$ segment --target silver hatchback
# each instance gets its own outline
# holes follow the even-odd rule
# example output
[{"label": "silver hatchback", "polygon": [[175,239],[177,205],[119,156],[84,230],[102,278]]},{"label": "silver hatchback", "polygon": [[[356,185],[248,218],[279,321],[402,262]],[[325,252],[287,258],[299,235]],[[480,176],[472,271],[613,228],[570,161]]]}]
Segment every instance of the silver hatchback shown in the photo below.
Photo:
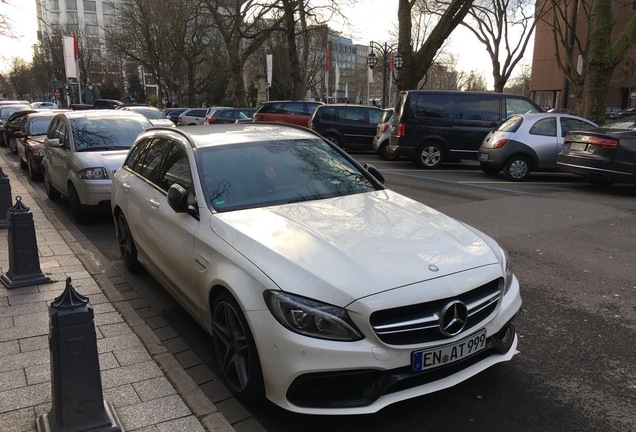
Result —
[{"label": "silver hatchback", "polygon": [[556,170],[557,155],[562,149],[565,135],[572,130],[582,130],[594,128],[596,124],[584,118],[566,114],[556,113],[528,113],[511,116],[486,136],[479,149],[479,159],[482,171],[488,174],[493,175],[503,170],[505,177],[511,181],[526,181],[532,171],[543,171]]},{"label": "silver hatchback", "polygon": [[86,110],[60,113],[51,121],[44,142],[44,153],[42,168],[46,193],[52,201],[63,195],[67,196],[72,214],[79,223],[85,221],[87,207],[94,207],[109,204],[111,182],[115,171],[121,167],[130,147],[141,132],[152,127],[150,121],[142,115],[134,112],[118,110]]},{"label": "silver hatchback", "polygon": [[393,160],[397,159],[397,155],[391,155],[387,154],[386,149],[389,143],[390,135],[390,127],[394,109],[384,109],[376,129],[376,133],[372,145],[374,151],[384,160]]}]

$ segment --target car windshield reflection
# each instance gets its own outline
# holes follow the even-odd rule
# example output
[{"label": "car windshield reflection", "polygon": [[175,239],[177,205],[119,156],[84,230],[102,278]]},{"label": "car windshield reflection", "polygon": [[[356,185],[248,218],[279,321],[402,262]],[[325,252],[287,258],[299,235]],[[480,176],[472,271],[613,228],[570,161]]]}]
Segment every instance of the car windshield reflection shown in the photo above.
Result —
[{"label": "car windshield reflection", "polygon": [[361,193],[376,190],[376,186],[353,164],[342,155],[321,140],[299,140],[297,141],[276,141],[214,147],[203,149],[200,158],[200,168],[205,185],[208,201],[215,210],[219,212],[307,201]]},{"label": "car windshield reflection", "polygon": [[151,125],[132,118],[117,117],[119,118],[101,118],[97,119],[77,118],[70,119],[75,149],[78,152],[88,151],[126,149],[131,147],[138,135]]}]

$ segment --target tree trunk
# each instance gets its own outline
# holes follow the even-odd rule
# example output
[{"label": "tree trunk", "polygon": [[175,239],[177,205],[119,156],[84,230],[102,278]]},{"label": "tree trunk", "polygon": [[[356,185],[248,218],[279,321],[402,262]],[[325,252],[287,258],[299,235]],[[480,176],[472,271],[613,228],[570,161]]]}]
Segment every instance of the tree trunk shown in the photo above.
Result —
[{"label": "tree trunk", "polygon": [[292,0],[283,0],[283,5],[285,17],[285,22],[286,36],[288,51],[288,59],[290,63],[291,83],[292,99],[299,100],[304,100],[305,96],[304,91],[304,85],[300,70],[300,67],[297,54],[298,52],[296,44],[295,17],[294,19],[295,5],[296,3]]}]

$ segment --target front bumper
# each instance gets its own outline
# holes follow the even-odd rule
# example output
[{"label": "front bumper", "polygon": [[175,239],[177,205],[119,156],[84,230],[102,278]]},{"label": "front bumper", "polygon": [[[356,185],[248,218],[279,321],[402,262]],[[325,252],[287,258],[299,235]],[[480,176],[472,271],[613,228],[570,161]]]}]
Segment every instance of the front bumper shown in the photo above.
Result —
[{"label": "front bumper", "polygon": [[101,180],[87,180],[77,179],[77,181],[72,181],[77,191],[80,201],[83,205],[92,206],[105,205],[110,202],[111,196],[111,187],[112,181],[111,179]]},{"label": "front bumper", "polygon": [[[259,353],[264,374],[267,398],[284,409],[299,413],[331,415],[336,414],[363,414],[374,413],[391,404],[441,390],[458,384],[499,362],[509,361],[515,354],[518,340],[512,323],[522,305],[518,282],[515,278],[509,292],[501,298],[497,311],[483,323],[456,338],[434,344],[404,345],[387,345],[368,332],[368,328],[362,329],[366,336],[363,340],[352,342],[336,342],[304,337],[283,328],[267,310],[247,312]],[[478,332],[481,328],[487,330],[487,347],[472,356],[451,364],[437,367],[427,372],[415,373],[411,371],[412,352],[446,344]]]}]

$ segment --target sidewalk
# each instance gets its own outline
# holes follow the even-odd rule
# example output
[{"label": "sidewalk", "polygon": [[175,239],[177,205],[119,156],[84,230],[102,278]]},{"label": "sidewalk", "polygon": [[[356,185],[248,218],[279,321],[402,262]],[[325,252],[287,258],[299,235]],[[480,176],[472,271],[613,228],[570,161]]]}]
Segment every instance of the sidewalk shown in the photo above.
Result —
[{"label": "sidewalk", "polygon": [[[104,398],[113,405],[125,432],[227,432],[234,431],[231,425],[203,393],[152,331],[97,266],[93,269],[86,268],[79,257],[87,254],[83,247],[53,214],[45,214],[32,194],[34,190],[20,170],[19,166],[5,155],[5,149],[0,149],[0,166],[9,177],[13,206],[18,195],[33,214],[41,270],[53,283],[9,289],[0,283],[0,431],[32,432],[37,430],[35,419],[51,410],[51,388],[50,353],[48,344],[49,324],[48,306],[64,289],[67,275],[71,277],[74,288],[81,294],[88,297],[93,308]],[[8,228],[0,229],[0,275],[8,272]]]}]

